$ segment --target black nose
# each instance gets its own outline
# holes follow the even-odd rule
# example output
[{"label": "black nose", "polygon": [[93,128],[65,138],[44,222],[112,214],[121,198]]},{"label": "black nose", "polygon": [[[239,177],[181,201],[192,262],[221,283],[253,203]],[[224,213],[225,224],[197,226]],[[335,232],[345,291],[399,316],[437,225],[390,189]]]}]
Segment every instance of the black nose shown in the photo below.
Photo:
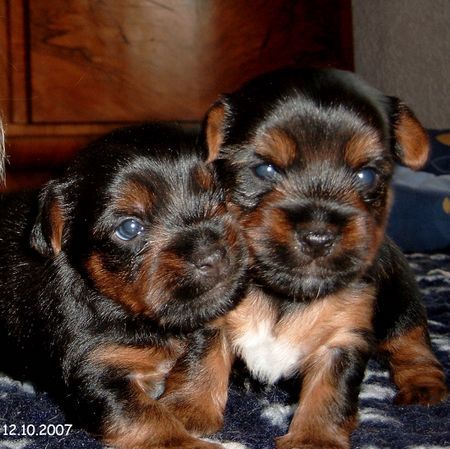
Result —
[{"label": "black nose", "polygon": [[337,234],[331,231],[325,230],[300,230],[297,234],[298,240],[304,253],[314,258],[328,255],[337,239]]},{"label": "black nose", "polygon": [[197,249],[192,256],[192,262],[195,266],[197,271],[197,275],[210,281],[219,281],[221,277],[225,275],[228,264],[225,249],[220,243],[209,243]]}]

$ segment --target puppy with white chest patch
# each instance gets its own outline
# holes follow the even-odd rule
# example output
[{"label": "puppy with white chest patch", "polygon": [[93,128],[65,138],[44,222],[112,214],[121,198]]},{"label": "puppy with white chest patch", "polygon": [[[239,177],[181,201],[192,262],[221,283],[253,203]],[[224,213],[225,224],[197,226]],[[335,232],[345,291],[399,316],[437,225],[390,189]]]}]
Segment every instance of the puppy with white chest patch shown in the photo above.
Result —
[{"label": "puppy with white chest patch", "polygon": [[425,161],[429,152],[426,133],[409,108],[398,100],[381,94],[350,73],[332,70],[282,70],[253,79],[237,91],[220,99],[209,111],[204,130],[210,160],[216,160],[222,180],[230,192],[249,246],[252,260],[250,271],[252,283],[244,300],[227,315],[225,332],[236,356],[242,359],[254,376],[268,383],[299,376],[302,386],[298,405],[287,434],[276,441],[277,449],[350,448],[350,433],[356,426],[358,396],[367,361],[375,351],[388,361],[393,379],[399,390],[395,402],[430,404],[443,400],[447,394],[443,370],[430,348],[425,310],[415,280],[401,252],[384,234],[391,201],[390,182],[396,161],[417,170]]}]

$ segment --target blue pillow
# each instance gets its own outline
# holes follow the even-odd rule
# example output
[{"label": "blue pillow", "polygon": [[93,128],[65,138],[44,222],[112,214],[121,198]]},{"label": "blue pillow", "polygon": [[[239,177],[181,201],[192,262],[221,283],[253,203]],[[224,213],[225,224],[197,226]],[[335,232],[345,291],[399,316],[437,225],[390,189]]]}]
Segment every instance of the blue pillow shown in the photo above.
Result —
[{"label": "blue pillow", "polygon": [[429,252],[450,250],[450,132],[430,131],[431,145],[431,153],[429,161],[422,171],[416,172],[404,167],[397,167],[393,180],[394,200],[387,231],[391,238],[406,252]]},{"label": "blue pillow", "polygon": [[429,160],[422,170],[428,172],[438,175],[446,175],[450,174],[450,130],[443,131],[429,130],[428,133],[429,133],[431,149]]}]

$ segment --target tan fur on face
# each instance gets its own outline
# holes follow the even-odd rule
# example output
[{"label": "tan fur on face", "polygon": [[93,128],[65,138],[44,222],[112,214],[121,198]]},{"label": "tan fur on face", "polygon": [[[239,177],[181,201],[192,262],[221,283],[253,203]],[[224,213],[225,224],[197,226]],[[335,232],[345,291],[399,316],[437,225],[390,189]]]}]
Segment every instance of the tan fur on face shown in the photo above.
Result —
[{"label": "tan fur on face", "polygon": [[364,260],[366,265],[362,268],[367,268],[374,260],[377,255],[380,246],[384,236],[385,223],[377,226],[372,220],[368,220],[362,215],[358,215],[350,220],[342,232],[342,240],[340,245],[344,251],[360,247],[363,242],[367,243],[367,247],[365,249]]},{"label": "tan fur on face", "polygon": [[275,208],[271,207],[271,204],[275,204],[283,198],[283,194],[279,191],[275,190],[266,194],[262,200],[258,208],[251,212],[241,216],[241,223],[248,239],[251,252],[258,252],[261,236],[261,229],[266,229],[266,232],[270,232],[271,237],[281,243],[288,244],[292,244],[292,226],[286,218],[284,213]]},{"label": "tan fur on face", "polygon": [[274,164],[278,167],[285,168],[289,167],[293,162],[297,153],[297,148],[296,144],[288,134],[282,129],[275,128],[265,131],[264,134],[256,141],[256,154],[260,156],[264,159]]},{"label": "tan fur on face", "polygon": [[[90,254],[85,263],[86,268],[97,289],[104,295],[118,303],[128,310],[136,314],[143,314],[157,320],[161,326],[167,324],[162,321],[160,312],[174,297],[174,292],[180,284],[180,279],[184,279],[192,271],[192,264],[184,254],[171,248],[172,244],[183,238],[183,229],[177,232],[160,225],[155,225],[150,230],[146,229],[145,241],[136,257],[134,271],[130,270],[129,266],[120,266],[119,269],[111,270],[108,265],[108,254],[103,254],[100,250],[95,250]],[[227,256],[234,261],[239,255],[239,249],[243,247],[241,231],[233,217],[229,215],[226,205],[222,203],[216,203],[204,211],[204,220],[217,217],[223,225],[223,235],[216,235],[217,241],[227,250]],[[205,184],[210,182],[207,170],[196,173]],[[131,199],[130,195],[122,197]],[[195,224],[190,227],[194,228]]]},{"label": "tan fur on face", "polygon": [[150,211],[153,204],[154,198],[153,192],[143,185],[137,182],[131,181],[127,181],[127,183],[121,187],[120,194],[117,198],[113,199],[114,205],[116,210],[131,215],[136,215],[141,216]]},{"label": "tan fur on face", "polygon": [[214,180],[212,174],[205,168],[207,167],[197,167],[193,174],[195,180],[201,188],[205,190],[209,190],[213,188],[214,184]]},{"label": "tan fur on face", "polygon": [[86,265],[91,277],[100,292],[136,314],[144,314],[153,318],[157,319],[159,310],[172,299],[173,289],[177,284],[180,276],[184,276],[185,272],[186,261],[173,252],[160,248],[160,245],[147,252],[137,275],[132,279],[127,278],[128,272],[110,272],[105,265],[102,253],[94,252],[87,261]]},{"label": "tan fur on face", "polygon": [[119,273],[113,273],[105,268],[101,253],[94,252],[89,258],[86,264],[88,270],[98,289],[106,296],[111,298],[124,306],[132,312],[137,314],[145,312],[149,313],[148,306],[145,301],[147,284],[136,281],[131,281],[125,278]]},{"label": "tan fur on face", "polygon": [[380,142],[377,134],[373,131],[370,132],[354,134],[347,144],[344,151],[344,160],[349,166],[355,169],[362,167],[369,161],[384,155],[383,146]]},{"label": "tan fur on face", "polygon": [[[92,279],[99,290],[105,295],[111,298],[121,304],[134,313],[140,313],[147,312],[149,315],[149,309],[146,301],[147,295],[148,282],[143,274],[134,279],[127,278],[128,274],[126,270],[122,272],[113,272],[109,271],[104,262],[104,255],[98,251],[94,251],[87,260],[86,267],[89,272]],[[121,184],[120,192],[116,197],[112,199],[112,207],[115,212],[125,215],[142,217],[150,213],[153,204],[154,196],[153,192],[147,187],[139,182],[131,181]]]}]

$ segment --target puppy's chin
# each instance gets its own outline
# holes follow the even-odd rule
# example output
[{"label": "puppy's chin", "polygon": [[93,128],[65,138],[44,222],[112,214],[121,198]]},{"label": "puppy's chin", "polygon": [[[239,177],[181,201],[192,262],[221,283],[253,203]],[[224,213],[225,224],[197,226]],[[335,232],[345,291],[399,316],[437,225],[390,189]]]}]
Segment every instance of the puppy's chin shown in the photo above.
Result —
[{"label": "puppy's chin", "polygon": [[288,301],[295,302],[307,302],[327,296],[347,287],[350,283],[358,280],[363,276],[368,266],[367,262],[355,252],[334,257],[324,258],[324,260],[308,260],[307,258],[294,256],[279,258],[272,256],[256,257],[258,261],[254,266],[252,274],[256,283]]},{"label": "puppy's chin", "polygon": [[241,290],[243,286],[241,279],[236,276],[218,284],[209,290],[194,297],[185,296],[182,292],[175,293],[169,300],[156,311],[152,309],[152,314],[156,314],[158,324],[162,327],[172,331],[189,332],[201,327],[226,313],[234,307],[241,295]]},{"label": "puppy's chin", "polygon": [[246,270],[247,250],[240,235],[236,235],[228,229],[227,241],[218,234],[208,244],[204,243],[193,250],[187,248],[184,239],[179,239],[177,245],[172,245],[166,250],[161,251],[157,257],[158,275],[150,277],[149,286],[146,302],[149,309],[163,327],[184,330],[192,330],[205,324],[228,312],[240,296],[243,280]]}]

